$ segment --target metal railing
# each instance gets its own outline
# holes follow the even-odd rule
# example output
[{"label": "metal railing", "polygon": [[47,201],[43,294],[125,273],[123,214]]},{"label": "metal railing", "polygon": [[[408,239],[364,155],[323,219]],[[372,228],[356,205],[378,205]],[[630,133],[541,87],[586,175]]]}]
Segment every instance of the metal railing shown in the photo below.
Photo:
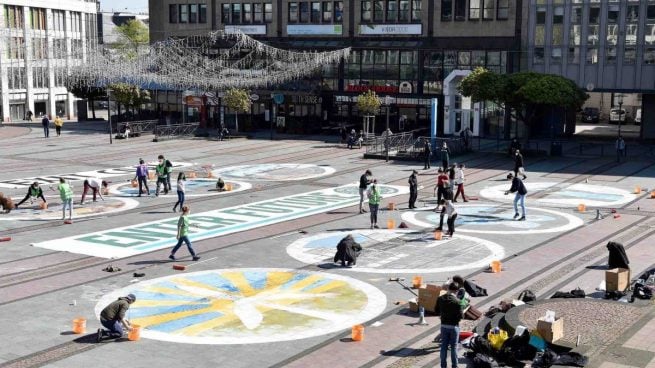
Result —
[{"label": "metal railing", "polygon": [[[465,146],[463,138],[454,137],[452,138],[436,138],[435,146],[432,146],[432,158],[438,158],[440,154],[440,150],[444,142],[446,143],[450,151],[450,155],[456,155],[465,153],[468,150]],[[418,137],[415,141],[412,147],[408,152],[410,156],[416,159],[424,158],[424,145],[425,140],[431,140],[431,137]],[[469,146],[473,143],[469,142]]]},{"label": "metal railing", "polygon": [[129,127],[130,135],[139,135],[148,132],[154,132],[157,127],[158,120],[143,120],[139,121],[121,122],[116,124],[116,134],[124,134],[126,127],[130,126]]},{"label": "metal railing", "polygon": [[405,152],[413,146],[414,142],[414,136],[412,132],[402,132],[404,133],[392,134],[388,136],[384,134],[380,136],[369,136],[365,138],[366,150],[366,154],[385,154],[387,151],[396,153],[399,152]]},{"label": "metal railing", "polygon": [[200,123],[196,122],[194,123],[190,123],[167,125],[157,125],[154,132],[157,139],[162,139],[179,137],[190,136],[194,135]]}]

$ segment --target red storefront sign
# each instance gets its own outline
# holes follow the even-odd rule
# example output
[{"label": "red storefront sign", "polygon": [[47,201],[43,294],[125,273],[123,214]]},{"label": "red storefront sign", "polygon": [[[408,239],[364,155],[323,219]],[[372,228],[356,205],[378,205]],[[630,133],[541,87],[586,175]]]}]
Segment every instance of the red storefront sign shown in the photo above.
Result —
[{"label": "red storefront sign", "polygon": [[375,85],[371,86],[350,84],[346,86],[346,91],[351,92],[365,92],[371,90],[377,93],[398,93],[398,86],[385,86]]}]

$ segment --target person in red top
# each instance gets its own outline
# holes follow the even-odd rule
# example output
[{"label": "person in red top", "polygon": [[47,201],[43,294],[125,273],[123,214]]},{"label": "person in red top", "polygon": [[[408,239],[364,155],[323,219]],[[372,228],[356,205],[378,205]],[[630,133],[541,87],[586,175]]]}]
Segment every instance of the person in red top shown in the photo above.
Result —
[{"label": "person in red top", "polygon": [[446,198],[446,191],[450,184],[448,175],[443,169],[439,169],[438,171],[437,182],[437,203],[441,203],[441,201],[442,197]]}]

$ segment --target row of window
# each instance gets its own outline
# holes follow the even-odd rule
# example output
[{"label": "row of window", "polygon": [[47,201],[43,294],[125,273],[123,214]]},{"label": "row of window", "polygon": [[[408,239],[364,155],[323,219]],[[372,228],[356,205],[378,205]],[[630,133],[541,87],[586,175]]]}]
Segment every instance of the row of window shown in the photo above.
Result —
[{"label": "row of window", "polygon": [[303,1],[299,2],[288,2],[288,23],[342,23],[343,19],[343,1],[311,1],[313,2]]},{"label": "row of window", "polygon": [[273,14],[273,7],[271,2],[255,2],[253,3],[242,3],[222,4],[221,13],[221,20],[223,24],[255,24],[268,23],[272,22]]},{"label": "row of window", "polygon": [[[482,19],[487,20],[506,20],[509,18],[510,0],[468,0],[468,20],[478,20]],[[463,21],[467,19],[466,11],[467,9],[467,0],[441,0],[441,21]]]},{"label": "row of window", "polygon": [[207,23],[207,4],[169,4],[169,23]]},{"label": "row of window", "polygon": [[[24,59],[26,45],[23,37],[10,37],[6,39],[5,58],[10,59]],[[31,39],[31,47],[32,51],[31,58],[35,60],[43,59],[48,57],[48,48],[47,39],[40,37],[35,37]],[[56,59],[63,59],[68,55],[66,43],[66,39],[56,38],[53,41],[53,53],[52,57]],[[82,40],[78,39],[71,40],[71,48],[76,50],[77,55],[70,55],[74,58],[81,58]]]},{"label": "row of window", "polygon": [[361,22],[394,23],[421,22],[421,0],[375,0],[371,1],[365,0],[361,2]]},{"label": "row of window", "polygon": [[[21,29],[24,27],[23,21],[24,19],[23,6],[9,5],[4,5],[4,19],[6,28]],[[46,30],[48,26],[46,9],[40,8],[29,8],[29,25],[32,30]],[[64,31],[67,20],[65,11],[61,10],[52,10],[53,29],[56,31]],[[70,12],[69,19],[71,26],[70,32],[80,32],[81,28],[81,13],[77,12]],[[89,18],[94,18],[90,16]]]},{"label": "row of window", "polygon": [[[25,67],[7,67],[7,73],[8,89],[25,89],[27,77]],[[32,88],[48,88],[50,85],[48,67],[32,67]],[[62,67],[54,68],[54,87],[61,87],[65,86],[67,73],[66,68]]]},{"label": "row of window", "polygon": [[[625,46],[623,49],[623,65],[634,65],[637,60],[637,48],[634,46]],[[600,51],[598,47],[591,47],[586,49],[586,53],[585,64],[598,64],[600,56]],[[580,57],[581,47],[570,47],[565,50],[567,50],[567,58],[566,62],[570,64],[578,64],[581,62]],[[563,53],[564,49],[560,47],[554,47],[548,49],[551,64],[561,64],[563,62]],[[617,60],[618,50],[617,46],[605,47],[605,64],[608,65],[616,64]],[[643,57],[643,63],[649,65],[655,65],[655,46],[644,48]],[[534,49],[533,64],[543,64],[546,59],[546,48],[540,47]]]}]

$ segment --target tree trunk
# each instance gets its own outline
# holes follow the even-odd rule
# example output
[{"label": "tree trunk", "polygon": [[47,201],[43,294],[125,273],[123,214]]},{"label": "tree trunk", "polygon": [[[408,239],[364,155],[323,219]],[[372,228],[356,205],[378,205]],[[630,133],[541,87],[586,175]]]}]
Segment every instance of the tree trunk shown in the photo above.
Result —
[{"label": "tree trunk", "polygon": [[96,117],[94,102],[95,100],[92,98],[89,99],[89,100],[91,108],[92,116],[92,117],[95,121]]},{"label": "tree trunk", "polygon": [[235,133],[239,131],[238,120],[238,113],[235,112]]}]

